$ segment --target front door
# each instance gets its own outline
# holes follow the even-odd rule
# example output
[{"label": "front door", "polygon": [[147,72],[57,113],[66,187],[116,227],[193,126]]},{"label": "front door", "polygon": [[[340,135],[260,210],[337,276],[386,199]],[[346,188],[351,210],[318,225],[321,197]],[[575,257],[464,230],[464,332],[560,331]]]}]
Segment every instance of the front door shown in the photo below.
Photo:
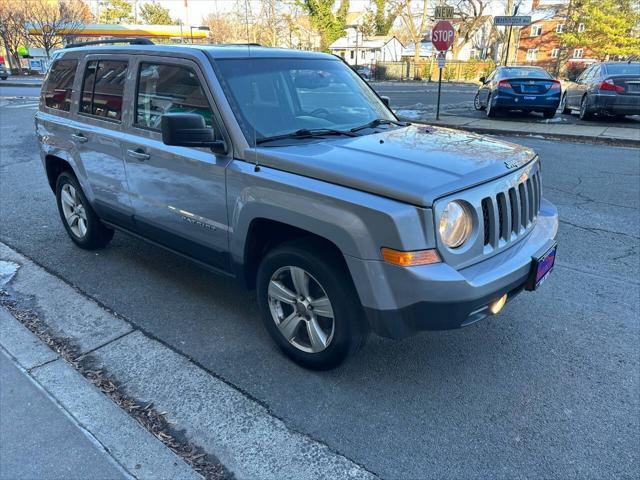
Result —
[{"label": "front door", "polygon": [[206,82],[196,63],[184,59],[159,60],[152,57],[141,57],[137,62],[136,87],[129,132],[123,144],[127,175],[138,231],[146,237],[207,264],[224,269],[229,269],[228,246],[228,225],[225,190],[225,169],[231,160],[231,156],[213,154],[210,149],[167,146],[162,141],[160,127],[162,114],[172,112],[195,113],[201,114],[219,137],[223,135]]}]

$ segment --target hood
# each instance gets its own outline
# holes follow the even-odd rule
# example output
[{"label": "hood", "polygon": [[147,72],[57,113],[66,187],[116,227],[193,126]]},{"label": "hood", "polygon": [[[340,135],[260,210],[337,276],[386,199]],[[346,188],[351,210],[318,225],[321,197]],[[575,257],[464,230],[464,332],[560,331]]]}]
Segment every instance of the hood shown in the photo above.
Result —
[{"label": "hood", "polygon": [[419,206],[430,207],[437,198],[503,176],[526,164],[535,158],[535,153],[528,148],[482,136],[457,130],[421,125],[414,125],[379,133],[351,138],[333,137],[327,140],[307,142],[284,146],[262,146],[244,157],[251,158],[257,153],[259,164],[352,188]]}]

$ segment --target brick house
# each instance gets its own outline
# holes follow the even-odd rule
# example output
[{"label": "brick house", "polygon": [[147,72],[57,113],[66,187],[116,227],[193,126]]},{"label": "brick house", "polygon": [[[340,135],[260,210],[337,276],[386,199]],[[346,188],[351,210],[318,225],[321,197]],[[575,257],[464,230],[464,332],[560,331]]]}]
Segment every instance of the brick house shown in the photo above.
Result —
[{"label": "brick house", "polygon": [[[569,4],[569,0],[532,0],[532,22],[529,26],[521,28],[520,32],[516,56],[516,63],[520,65],[534,65],[541,66],[552,72],[556,71],[565,66],[560,64],[567,62],[577,63],[593,61],[593,53],[587,48],[573,48],[566,54],[567,58],[565,62],[560,59],[560,40],[557,33],[563,33],[567,20],[567,11]],[[577,29],[584,28],[584,24],[580,24]]]}]

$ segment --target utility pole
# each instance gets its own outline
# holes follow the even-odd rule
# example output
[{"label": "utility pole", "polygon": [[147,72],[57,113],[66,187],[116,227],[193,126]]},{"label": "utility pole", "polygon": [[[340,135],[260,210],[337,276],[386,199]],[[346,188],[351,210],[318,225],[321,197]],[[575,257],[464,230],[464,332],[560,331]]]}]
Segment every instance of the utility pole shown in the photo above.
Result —
[{"label": "utility pole", "polygon": [[[509,65],[508,64],[509,57],[510,43],[512,32],[512,26],[509,26],[509,31],[508,35],[506,51],[505,60],[505,66]],[[514,17],[516,15],[519,8],[519,4],[514,8],[512,16],[513,15]]]}]

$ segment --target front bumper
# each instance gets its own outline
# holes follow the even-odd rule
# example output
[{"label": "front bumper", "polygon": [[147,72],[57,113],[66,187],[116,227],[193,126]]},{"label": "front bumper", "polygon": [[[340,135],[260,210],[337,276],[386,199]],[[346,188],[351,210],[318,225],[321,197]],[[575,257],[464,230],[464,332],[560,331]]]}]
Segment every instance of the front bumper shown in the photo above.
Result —
[{"label": "front bumper", "polygon": [[557,208],[549,202],[542,200],[540,212],[534,228],[524,237],[512,246],[494,256],[459,271],[444,263],[407,268],[399,267],[380,261],[367,261],[348,257],[347,262],[353,276],[369,324],[378,335],[391,338],[403,338],[424,330],[443,330],[457,328],[471,324],[489,315],[488,304],[507,293],[509,301],[522,291],[531,271],[532,258],[544,252],[556,235],[558,226]]}]

